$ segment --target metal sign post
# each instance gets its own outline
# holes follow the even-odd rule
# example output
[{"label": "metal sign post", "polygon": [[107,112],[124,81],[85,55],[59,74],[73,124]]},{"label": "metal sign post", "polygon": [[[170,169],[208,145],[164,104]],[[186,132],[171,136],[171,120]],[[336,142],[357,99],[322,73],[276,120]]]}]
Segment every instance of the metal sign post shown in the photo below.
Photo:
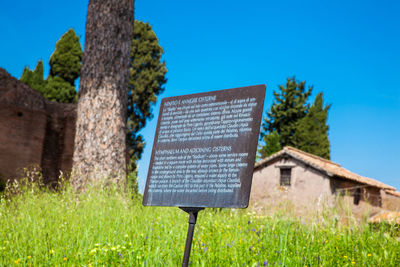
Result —
[{"label": "metal sign post", "polygon": [[182,267],[187,267],[189,263],[190,254],[194,231],[195,226],[197,219],[198,212],[204,209],[205,208],[181,207],[179,208],[181,209],[189,214],[189,223],[186,241],[184,254],[182,263]]}]

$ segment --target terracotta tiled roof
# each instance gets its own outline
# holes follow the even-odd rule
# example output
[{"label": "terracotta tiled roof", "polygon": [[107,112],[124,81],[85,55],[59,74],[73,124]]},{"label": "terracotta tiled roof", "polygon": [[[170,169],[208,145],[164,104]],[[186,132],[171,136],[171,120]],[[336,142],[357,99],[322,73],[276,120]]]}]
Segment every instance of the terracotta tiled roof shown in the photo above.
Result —
[{"label": "terracotta tiled roof", "polygon": [[400,224],[400,212],[385,211],[380,213],[370,218],[368,221],[372,223],[377,223],[384,222],[391,223]]},{"label": "terracotta tiled roof", "polygon": [[307,153],[298,149],[288,146],[286,146],[280,151],[260,161],[255,164],[255,169],[259,168],[265,165],[269,162],[285,154],[286,154],[296,159],[325,173],[329,176],[336,176],[370,186],[376,187],[390,191],[395,191],[396,189],[389,185],[382,183],[371,178],[364,177],[354,173],[342,167],[338,164],[331,161],[312,154]]},{"label": "terracotta tiled roof", "polygon": [[400,192],[392,190],[386,190],[384,191],[388,194],[394,195],[392,196],[400,197]]}]

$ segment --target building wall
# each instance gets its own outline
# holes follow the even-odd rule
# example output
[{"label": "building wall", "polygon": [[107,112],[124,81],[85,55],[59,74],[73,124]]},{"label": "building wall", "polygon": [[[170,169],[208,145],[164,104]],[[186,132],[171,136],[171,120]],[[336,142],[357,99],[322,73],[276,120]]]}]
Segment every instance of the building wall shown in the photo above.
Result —
[{"label": "building wall", "polygon": [[76,114],[75,113],[76,106],[71,104],[63,104],[51,102],[47,102],[46,105],[47,117],[45,135],[43,146],[43,150],[41,162],[41,166],[43,171],[44,183],[54,185],[57,183],[61,171],[65,173],[70,171],[72,167],[72,160],[74,143]]},{"label": "building wall", "polygon": [[382,206],[381,190],[379,188],[368,186],[364,184],[354,182],[337,177],[332,178],[332,187],[335,190],[337,198],[337,205],[340,210],[344,215],[350,211],[352,215],[359,219],[366,220],[371,216],[375,215],[381,210]]},{"label": "building wall", "polygon": [[382,208],[386,210],[400,212],[400,197],[387,193],[383,191],[382,194]]},{"label": "building wall", "polygon": [[44,181],[48,184],[54,184],[57,180],[61,171],[68,172],[72,169],[72,157],[74,144],[76,111],[76,105],[72,104],[62,104],[49,101],[43,98],[39,93],[8,74],[5,70],[0,68],[0,179],[4,182],[9,179],[20,178],[22,175],[21,170],[31,165],[40,165],[42,169]]},{"label": "building wall", "polygon": [[[381,193],[379,188],[371,187],[334,176],[330,178],[324,173],[317,170],[291,157],[285,159],[281,157],[263,167],[256,169],[253,174],[252,188],[250,198],[250,207],[260,210],[264,209],[268,211],[279,209],[279,211],[286,211],[283,209],[288,209],[293,215],[302,216],[312,216],[312,214],[321,214],[321,212],[326,212],[333,208],[332,211],[341,214],[343,219],[350,214],[359,219],[364,219],[380,211],[382,204]],[[280,186],[280,168],[285,166],[292,167],[291,186]],[[358,201],[354,202],[357,197]]]},{"label": "building wall", "polygon": [[[350,181],[339,177],[334,177],[331,183],[333,188],[337,195],[345,195],[353,197],[353,203],[357,197],[359,199],[359,203],[363,203],[365,202],[373,206],[377,206],[378,207],[382,206],[381,191],[379,188],[370,186],[363,184],[355,182]],[[353,205],[357,205],[355,202]]]},{"label": "building wall", "polygon": [[[250,206],[257,208],[265,206],[280,206],[284,201],[296,208],[301,208],[306,212],[310,210],[319,211],[327,205],[331,207],[334,195],[331,189],[330,180],[327,176],[320,172],[303,164],[303,163],[291,158],[285,159],[281,158],[276,160],[265,167],[256,169],[253,174],[253,179],[250,197]],[[280,186],[280,167],[285,166],[292,166],[291,179],[291,186]]]},{"label": "building wall", "polygon": [[47,116],[44,111],[27,109],[8,105],[0,105],[0,171],[3,182],[8,178],[13,178],[19,175],[19,173],[23,168],[33,164],[40,165],[42,156],[43,146],[43,142],[45,135],[45,129]]}]

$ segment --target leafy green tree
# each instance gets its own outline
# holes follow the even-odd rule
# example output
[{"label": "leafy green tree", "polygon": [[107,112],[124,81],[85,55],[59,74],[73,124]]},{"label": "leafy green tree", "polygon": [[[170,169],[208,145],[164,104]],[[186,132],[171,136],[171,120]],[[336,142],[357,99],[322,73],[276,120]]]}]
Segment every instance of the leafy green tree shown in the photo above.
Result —
[{"label": "leafy green tree", "polygon": [[66,103],[75,103],[77,100],[77,93],[75,89],[75,80],[79,77],[83,53],[78,37],[73,29],[70,29],[57,41],[55,50],[51,56],[49,61],[50,69],[50,73],[46,81],[46,85],[44,89],[43,96],[52,101]]},{"label": "leafy green tree", "polygon": [[45,98],[51,101],[63,103],[75,103],[77,100],[77,94],[74,86],[69,83],[62,78],[58,76],[48,76],[42,94]]},{"label": "leafy green tree", "polygon": [[[307,102],[312,90],[312,86],[306,89],[305,81],[299,82],[293,77],[287,79],[286,85],[279,86],[279,92],[274,92],[275,99],[262,124],[261,137],[265,144],[259,151],[262,158],[276,152],[281,148],[285,146],[293,146],[307,152],[318,155],[325,158],[329,158],[329,147],[328,130],[329,128],[326,124],[327,115],[330,105],[323,107],[323,102],[322,93],[317,95],[314,103],[311,107]],[[277,144],[279,141],[280,147]]]},{"label": "leafy green tree", "polygon": [[70,84],[70,85],[75,86],[75,80],[79,77],[83,52],[78,37],[73,29],[70,29],[57,41],[55,50],[51,56],[49,61],[50,69],[50,77],[59,77]]},{"label": "leafy green tree", "polygon": [[280,142],[282,147],[287,145],[294,146],[293,140],[292,139],[297,127],[297,121],[305,116],[308,108],[307,101],[312,91],[312,86],[305,90],[305,81],[297,82],[294,77],[287,79],[286,86],[280,85],[279,87],[280,91],[273,93],[275,98],[271,107],[266,116],[262,125],[261,137],[270,132],[277,131],[280,137]]},{"label": "leafy green tree", "polygon": [[46,80],[43,79],[43,63],[40,59],[34,71],[32,71],[26,66],[20,79],[20,80],[34,89],[38,90],[46,99],[57,102],[68,103],[73,103],[77,101],[77,93],[75,89],[75,80],[79,77],[81,65],[82,55],[83,53],[79,42],[79,38],[73,29],[70,29],[57,41],[55,50],[51,56],[49,61],[50,69],[50,73]]},{"label": "leafy green tree", "polygon": [[327,120],[328,112],[330,105],[324,106],[323,101],[323,96],[320,92],[316,97],[313,105],[309,109],[306,116],[298,121],[296,131],[293,137],[294,146],[302,150],[316,155],[324,158],[329,159],[330,157],[330,144],[329,140],[328,135],[329,126],[326,124]]},{"label": "leafy green tree", "polygon": [[43,78],[44,69],[43,66],[43,61],[39,60],[34,70],[33,71],[29,69],[30,68],[26,66],[20,78],[21,81],[26,84],[32,88],[37,90],[41,93],[43,92],[45,84],[45,80]]},{"label": "leafy green tree", "polygon": [[281,144],[280,143],[280,137],[276,130],[274,131],[269,133],[265,135],[264,134],[263,140],[265,144],[265,146],[262,146],[259,151],[261,158],[264,158],[269,156],[281,150],[282,148]]},{"label": "leafy green tree", "polygon": [[147,23],[135,20],[134,25],[134,29],[131,53],[130,55],[131,59],[128,102],[127,137],[128,149],[130,157],[130,166],[131,170],[136,170],[136,162],[141,156],[145,144],[142,135],[137,133],[146,125],[147,120],[153,117],[151,106],[157,101],[157,96],[163,92],[166,81],[165,75],[167,71],[165,64],[161,59],[163,53],[163,49],[159,44],[158,39],[151,26]]}]

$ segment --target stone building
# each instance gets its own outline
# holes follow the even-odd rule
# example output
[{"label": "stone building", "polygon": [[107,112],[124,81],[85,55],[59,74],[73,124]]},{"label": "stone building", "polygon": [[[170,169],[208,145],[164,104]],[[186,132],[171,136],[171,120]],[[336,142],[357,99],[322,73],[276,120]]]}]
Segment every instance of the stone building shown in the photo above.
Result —
[{"label": "stone building", "polygon": [[300,212],[307,213],[314,211],[320,211],[324,208],[328,207],[332,207],[337,204],[338,196],[349,204],[353,214],[360,215],[367,211],[371,214],[377,213],[380,209],[400,210],[400,193],[393,187],[370,178],[364,177],[349,171],[345,169],[336,163],[291,147],[286,147],[280,151],[256,163],[253,176],[252,188],[250,196],[250,205],[257,209],[271,205],[278,205],[283,202],[290,203],[295,210]]},{"label": "stone building", "polygon": [[20,177],[20,170],[30,165],[40,165],[42,169],[44,182],[48,184],[54,183],[59,177],[60,171],[67,171],[71,170],[73,149],[75,132],[76,110],[76,105],[72,104],[64,104],[52,102],[45,99],[35,90],[24,84],[10,75],[5,70],[0,68],[0,178],[4,184],[6,179],[11,179]]}]

